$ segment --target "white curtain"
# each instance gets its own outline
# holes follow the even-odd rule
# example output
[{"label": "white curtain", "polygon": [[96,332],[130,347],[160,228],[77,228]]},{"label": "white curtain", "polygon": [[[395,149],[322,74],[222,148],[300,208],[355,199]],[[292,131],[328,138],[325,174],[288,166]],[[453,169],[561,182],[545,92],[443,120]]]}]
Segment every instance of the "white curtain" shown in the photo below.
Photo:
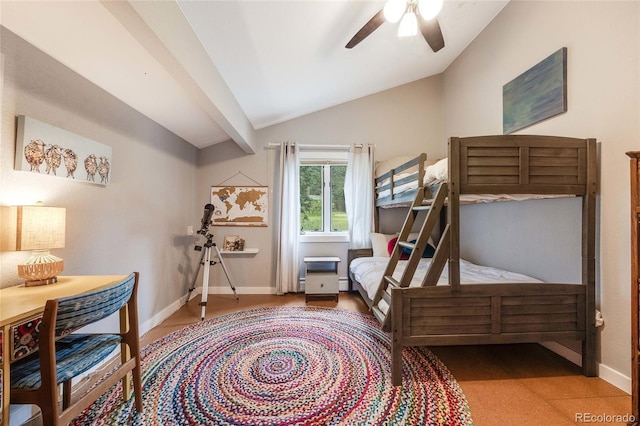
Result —
[{"label": "white curtain", "polygon": [[284,294],[290,292],[297,292],[299,288],[299,261],[298,238],[300,230],[299,212],[300,208],[299,185],[299,148],[293,143],[285,142],[280,145],[280,177],[279,181],[280,197],[280,211],[279,234],[276,271],[276,294]]},{"label": "white curtain", "polygon": [[374,223],[374,206],[373,183],[374,157],[374,149],[373,145],[361,146],[350,146],[344,189],[347,216],[348,220],[350,248],[354,249],[359,248],[371,247],[370,238]]}]

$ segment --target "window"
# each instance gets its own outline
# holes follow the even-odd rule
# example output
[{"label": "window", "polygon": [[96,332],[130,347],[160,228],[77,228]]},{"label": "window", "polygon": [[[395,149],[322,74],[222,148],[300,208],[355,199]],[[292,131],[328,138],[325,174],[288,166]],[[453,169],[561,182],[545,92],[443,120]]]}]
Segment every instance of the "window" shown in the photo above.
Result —
[{"label": "window", "polygon": [[344,197],[344,183],[346,171],[346,163],[321,163],[311,160],[300,164],[300,220],[302,233],[344,233],[348,231],[348,227]]}]

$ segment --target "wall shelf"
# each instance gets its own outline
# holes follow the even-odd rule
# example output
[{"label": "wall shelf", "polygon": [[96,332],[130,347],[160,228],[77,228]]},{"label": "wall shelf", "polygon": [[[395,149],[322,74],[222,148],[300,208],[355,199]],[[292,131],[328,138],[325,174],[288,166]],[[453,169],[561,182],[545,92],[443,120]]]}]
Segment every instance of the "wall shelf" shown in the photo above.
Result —
[{"label": "wall shelf", "polygon": [[244,250],[240,251],[230,251],[220,250],[220,254],[231,255],[254,254],[258,254],[259,250],[258,248],[245,248]]}]

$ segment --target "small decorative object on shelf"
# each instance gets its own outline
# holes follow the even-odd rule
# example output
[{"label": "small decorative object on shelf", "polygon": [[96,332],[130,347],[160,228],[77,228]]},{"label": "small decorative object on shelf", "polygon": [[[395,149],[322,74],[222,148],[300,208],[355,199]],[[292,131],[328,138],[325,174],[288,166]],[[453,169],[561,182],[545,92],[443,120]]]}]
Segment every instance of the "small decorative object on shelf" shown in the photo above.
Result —
[{"label": "small decorative object on shelf", "polygon": [[239,237],[240,236],[225,236],[223,250],[226,251],[244,251],[244,242],[245,240]]}]

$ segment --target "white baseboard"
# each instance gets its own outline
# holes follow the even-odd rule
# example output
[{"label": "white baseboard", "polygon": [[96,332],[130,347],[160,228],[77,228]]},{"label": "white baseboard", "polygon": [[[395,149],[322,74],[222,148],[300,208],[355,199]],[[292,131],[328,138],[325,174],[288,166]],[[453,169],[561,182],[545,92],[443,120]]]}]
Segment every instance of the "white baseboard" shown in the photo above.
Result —
[{"label": "white baseboard", "polygon": [[[597,365],[597,374],[600,378],[622,390],[630,394],[631,392],[631,378],[603,364],[599,363]],[[582,366],[582,355],[556,342],[542,342],[541,345],[546,348],[570,361],[578,366]]]},{"label": "white baseboard", "polygon": [[631,382],[631,378],[603,364],[599,364],[598,373],[599,377],[629,394],[631,394],[632,383]]},{"label": "white baseboard", "polygon": [[[190,300],[200,295],[202,291],[202,287],[197,287],[189,294],[184,295],[148,320],[143,323],[140,328],[140,334],[142,335],[163,322],[179,309],[187,301],[187,297]],[[275,289],[270,287],[244,287],[240,288],[236,287],[236,291],[238,295],[245,294],[275,294]],[[232,289],[228,286],[208,286],[208,294],[233,294]]]},{"label": "white baseboard", "polygon": [[140,329],[140,335],[143,335],[161,323],[168,318],[180,308],[186,301],[187,296],[185,295],[178,300],[174,302],[148,320],[141,324]]},{"label": "white baseboard", "polygon": [[[271,287],[242,287],[240,288],[236,287],[236,291],[238,295],[247,294],[276,294],[275,288]],[[208,287],[208,294],[220,294],[229,295],[234,293],[228,284],[227,286],[222,286]],[[196,294],[201,294],[202,290],[201,288],[197,288],[192,292]],[[191,298],[193,298],[193,294]]]},{"label": "white baseboard", "polygon": [[9,426],[17,426],[21,425],[34,418],[39,411],[36,405],[24,405],[10,405],[10,415]]}]

